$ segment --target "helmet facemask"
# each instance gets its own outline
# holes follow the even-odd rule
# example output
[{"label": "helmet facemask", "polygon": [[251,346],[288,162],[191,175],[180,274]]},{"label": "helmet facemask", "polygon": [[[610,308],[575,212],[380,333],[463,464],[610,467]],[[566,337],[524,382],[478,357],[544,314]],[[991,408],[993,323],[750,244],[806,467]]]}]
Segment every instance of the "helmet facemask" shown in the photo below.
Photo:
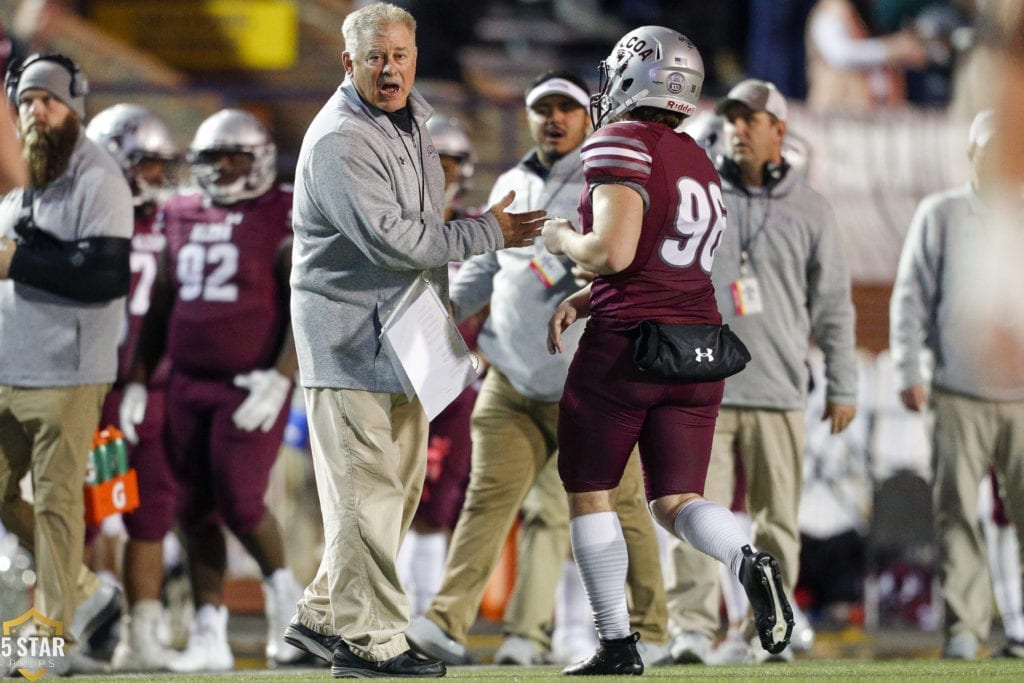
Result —
[{"label": "helmet facemask", "polygon": [[[276,178],[276,147],[264,125],[253,115],[238,109],[226,109],[216,113],[199,125],[189,151],[187,159],[193,179],[212,202],[219,205],[228,205],[260,196],[270,189]],[[227,185],[219,185],[218,181],[221,177],[218,158],[222,153],[243,153],[251,156],[252,162],[249,172]]]}]

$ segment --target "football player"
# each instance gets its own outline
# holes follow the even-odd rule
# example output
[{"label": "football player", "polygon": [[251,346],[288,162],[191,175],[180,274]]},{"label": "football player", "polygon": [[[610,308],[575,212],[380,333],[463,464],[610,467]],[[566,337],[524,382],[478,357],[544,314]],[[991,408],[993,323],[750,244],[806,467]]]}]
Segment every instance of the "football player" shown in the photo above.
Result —
[{"label": "football player", "polygon": [[542,233],[549,252],[564,255],[597,276],[589,286],[567,298],[556,310],[549,325],[549,352],[563,352],[562,332],[576,320],[590,316],[570,368],[560,406],[558,432],[559,472],[569,497],[571,546],[593,611],[600,643],[595,655],[564,670],[567,675],[642,674],[644,666],[635,644],[640,634],[630,633],[625,585],[628,562],[627,547],[615,508],[615,493],[632,449],[639,444],[651,513],[666,530],[726,564],[742,581],[753,606],[763,648],[778,652],[788,644],[793,619],[774,558],[756,551],[728,508],[701,498],[724,381],[659,380],[642,373],[634,364],[634,340],[640,323],[721,325],[710,274],[716,248],[726,224],[719,176],[705,152],[687,135],[675,131],[695,110],[704,77],[702,58],[690,40],[672,29],[647,25],[624,35],[601,65],[602,86],[591,105],[595,131],[581,149],[587,186],[580,200],[581,233],[567,219],[548,219]]},{"label": "football player", "polygon": [[221,524],[227,526],[256,561],[262,574],[268,629],[266,652],[270,664],[295,663],[303,654],[283,641],[282,635],[302,590],[285,564],[278,523],[263,503],[270,470],[282,441],[293,377],[297,369],[288,308],[291,249],[291,189],[276,185],[276,147],[266,127],[253,114],[225,108],[200,123],[186,157],[197,188],[176,193],[165,204],[157,220],[166,240],[153,301],[145,320],[134,367],[136,383],[122,408],[122,425],[138,423],[145,412],[145,385],[165,349],[171,365],[166,398],[165,442],[180,488],[178,519],[185,536],[196,612],[186,648],[167,665],[176,672],[231,670],[234,662],[227,638],[227,609],[222,602],[227,550]]},{"label": "football player", "polygon": [[[140,507],[122,517],[129,539],[124,549],[123,580],[130,613],[122,626],[111,664],[115,670],[145,671],[162,669],[173,653],[161,643],[157,633],[164,614],[160,599],[163,571],[163,539],[173,526],[176,488],[162,443],[164,391],[168,374],[164,365],[148,381],[149,409],[142,423],[122,425],[129,438],[129,461],[138,476]],[[100,425],[120,424],[118,412],[127,386],[131,392],[139,389],[130,383],[132,361],[145,313],[149,309],[159,256],[165,240],[154,228],[159,201],[167,196],[173,183],[173,169],[180,156],[165,122],[149,110],[136,104],[117,104],[98,113],[89,123],[85,134],[116,159],[132,189],[135,223],[130,260],[131,282],[126,308],[126,322],[119,347],[117,380],[104,402]]]}]

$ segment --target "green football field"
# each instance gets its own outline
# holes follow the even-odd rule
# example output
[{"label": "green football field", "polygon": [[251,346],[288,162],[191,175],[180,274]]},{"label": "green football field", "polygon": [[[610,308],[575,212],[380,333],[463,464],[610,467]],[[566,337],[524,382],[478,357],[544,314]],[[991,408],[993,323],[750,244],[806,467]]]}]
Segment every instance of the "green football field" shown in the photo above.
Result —
[{"label": "green football field", "polygon": [[[968,662],[931,659],[906,659],[885,661],[811,660],[787,664],[768,664],[757,666],[674,666],[649,669],[643,678],[664,680],[727,681],[766,680],[805,681],[829,679],[840,681],[985,681],[1024,681],[1024,660],[988,659]],[[328,669],[306,669],[284,672],[267,670],[239,671],[223,674],[189,675],[144,674],[134,675],[74,676],[74,681],[145,680],[155,682],[176,682],[256,681],[263,683],[274,681],[299,682],[332,680]],[[567,680],[556,667],[504,668],[470,666],[450,668],[447,678],[466,682],[505,681],[544,681]],[[623,681],[622,677],[590,677],[590,681]]]}]

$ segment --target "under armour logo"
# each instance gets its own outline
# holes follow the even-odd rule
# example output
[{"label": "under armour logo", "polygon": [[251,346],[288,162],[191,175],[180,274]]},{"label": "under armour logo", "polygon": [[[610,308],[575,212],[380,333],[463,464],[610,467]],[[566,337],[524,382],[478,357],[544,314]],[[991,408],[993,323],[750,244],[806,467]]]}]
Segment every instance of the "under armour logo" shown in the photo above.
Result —
[{"label": "under armour logo", "polygon": [[698,347],[694,349],[697,362],[714,362],[713,348],[708,348],[702,349]]}]

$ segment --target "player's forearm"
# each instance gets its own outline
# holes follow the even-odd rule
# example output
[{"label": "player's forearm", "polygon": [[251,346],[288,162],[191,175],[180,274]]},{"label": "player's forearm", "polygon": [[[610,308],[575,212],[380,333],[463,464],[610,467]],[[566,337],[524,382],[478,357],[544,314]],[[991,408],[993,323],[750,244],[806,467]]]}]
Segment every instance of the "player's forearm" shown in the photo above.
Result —
[{"label": "player's forearm", "polygon": [[610,275],[622,269],[613,267],[610,251],[596,233],[582,234],[566,231],[562,238],[562,244],[564,251],[575,263],[589,271],[601,275]]}]

